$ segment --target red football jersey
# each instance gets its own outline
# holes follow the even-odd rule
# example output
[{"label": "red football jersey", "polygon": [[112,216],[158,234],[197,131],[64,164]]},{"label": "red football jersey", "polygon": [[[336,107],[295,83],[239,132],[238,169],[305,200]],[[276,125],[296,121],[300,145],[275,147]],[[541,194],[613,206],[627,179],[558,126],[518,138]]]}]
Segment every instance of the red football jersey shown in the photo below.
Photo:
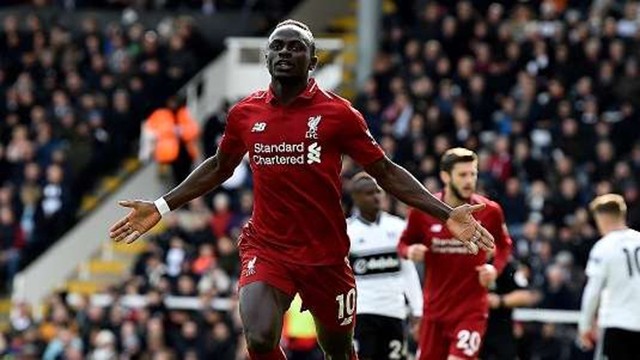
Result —
[{"label": "red football jersey", "polygon": [[[473,256],[462,243],[453,237],[443,222],[416,209],[412,209],[409,214],[406,228],[400,240],[398,247],[401,256],[406,257],[408,246],[419,243],[426,245],[429,249],[425,255],[426,277],[424,287],[424,315],[434,320],[457,320],[476,315],[488,316],[487,289],[480,285],[475,267],[487,263],[487,253],[481,250]],[[495,202],[476,194],[471,197],[470,204],[487,203],[486,208],[474,214],[474,218],[492,234],[495,240],[495,252],[493,264],[500,273],[504,267],[511,252],[511,241],[504,222],[504,217],[501,207]],[[444,194],[439,193],[435,195],[442,199]]]},{"label": "red football jersey", "polygon": [[332,93],[321,90],[312,78],[305,91],[289,105],[279,105],[271,90],[257,92],[242,100],[230,109],[226,128],[219,149],[226,153],[248,153],[254,181],[254,207],[252,217],[244,228],[239,241],[240,249],[251,247],[275,259],[309,265],[326,265],[344,262],[348,252],[350,242],[346,232],[346,224],[341,205],[341,182],[340,177],[343,154],[349,155],[363,167],[382,158],[385,154],[371,136],[361,114],[351,106],[349,102]]}]

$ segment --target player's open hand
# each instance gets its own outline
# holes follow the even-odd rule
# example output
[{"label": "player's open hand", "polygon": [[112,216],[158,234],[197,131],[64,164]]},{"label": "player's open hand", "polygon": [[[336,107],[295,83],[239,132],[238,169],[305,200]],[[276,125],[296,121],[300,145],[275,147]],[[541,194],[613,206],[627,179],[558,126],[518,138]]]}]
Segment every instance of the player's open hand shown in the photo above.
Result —
[{"label": "player's open hand", "polygon": [[161,215],[158,211],[154,203],[148,201],[134,200],[125,200],[118,203],[120,205],[131,209],[131,211],[123,218],[114,224],[110,229],[110,238],[117,242],[124,241],[127,243],[131,243],[138,239],[141,235],[145,233],[155,226],[161,220]]},{"label": "player's open hand", "polygon": [[464,204],[453,209],[449,217],[445,223],[450,231],[458,240],[462,241],[472,254],[477,254],[479,249],[492,250],[494,246],[494,239],[492,235],[473,218],[472,214],[484,208],[486,204],[478,204],[474,205]]}]

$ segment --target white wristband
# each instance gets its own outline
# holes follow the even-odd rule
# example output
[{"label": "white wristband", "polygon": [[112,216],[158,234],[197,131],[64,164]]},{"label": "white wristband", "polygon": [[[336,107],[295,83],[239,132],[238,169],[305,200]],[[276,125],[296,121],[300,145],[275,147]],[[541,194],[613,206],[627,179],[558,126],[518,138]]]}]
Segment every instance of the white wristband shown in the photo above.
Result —
[{"label": "white wristband", "polygon": [[168,204],[164,199],[165,198],[161,197],[154,201],[154,203],[161,216],[163,216],[171,211],[171,210]]}]

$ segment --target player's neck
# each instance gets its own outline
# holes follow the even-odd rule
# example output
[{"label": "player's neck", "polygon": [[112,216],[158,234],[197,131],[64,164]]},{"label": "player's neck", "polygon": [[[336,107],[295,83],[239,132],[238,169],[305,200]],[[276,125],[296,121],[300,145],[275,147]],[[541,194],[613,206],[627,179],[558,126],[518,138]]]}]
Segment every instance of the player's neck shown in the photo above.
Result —
[{"label": "player's neck", "polygon": [[301,78],[272,78],[272,90],[275,96],[281,104],[289,104],[299,95],[306,89],[308,82],[308,77]]},{"label": "player's neck", "polygon": [[443,200],[446,204],[452,207],[456,207],[464,204],[468,202],[467,200],[459,198],[459,197],[454,194],[454,191],[449,190],[444,190],[444,195]]},{"label": "player's neck", "polygon": [[363,212],[365,211],[360,210],[360,212],[359,216],[364,220],[369,223],[376,223],[378,220],[379,216],[379,212],[377,211]]},{"label": "player's neck", "polygon": [[628,228],[626,224],[624,223],[613,223],[609,225],[604,229],[603,230],[603,234],[606,235],[610,233],[615,231],[624,230]]}]

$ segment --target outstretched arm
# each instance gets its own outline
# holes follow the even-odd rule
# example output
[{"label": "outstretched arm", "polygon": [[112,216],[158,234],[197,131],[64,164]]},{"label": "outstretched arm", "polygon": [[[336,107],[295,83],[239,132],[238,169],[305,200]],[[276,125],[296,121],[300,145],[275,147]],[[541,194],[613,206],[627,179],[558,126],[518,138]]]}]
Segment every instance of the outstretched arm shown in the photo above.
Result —
[{"label": "outstretched arm", "polygon": [[444,222],[448,219],[453,209],[448,205],[434,196],[416,179],[405,169],[397,165],[385,156],[380,160],[373,163],[365,168],[366,172],[373,176],[381,187],[409,206],[416,208],[433,216]]},{"label": "outstretched arm", "polygon": [[[228,154],[219,150],[216,155],[209,158],[202,163],[180,184],[163,196],[170,210],[176,209],[196,198],[203,195],[219,186],[232,175],[234,170],[241,161],[243,153]],[[139,200],[126,200],[118,202],[121,206],[131,208],[130,213],[115,223],[110,229],[110,237],[116,241],[125,240],[129,243],[134,241],[155,226],[161,220],[161,215],[154,202]]]},{"label": "outstretched arm", "polygon": [[498,295],[494,293],[488,293],[490,307],[494,309],[502,307],[505,308],[530,307],[535,305],[541,298],[541,294],[533,290],[525,289],[519,289],[502,295]]},{"label": "outstretched arm", "polygon": [[235,169],[240,163],[244,154],[229,154],[219,151],[215,155],[202,162],[185,180],[165,195],[163,197],[171,210],[177,209],[192,200],[205,194],[221,185],[225,181],[232,175]]},{"label": "outstretched arm", "polygon": [[407,171],[394,163],[385,156],[379,160],[365,167],[366,171],[375,178],[382,188],[403,202],[443,221],[455,237],[463,242],[473,254],[477,253],[479,247],[489,250],[493,248],[493,237],[487,230],[475,221],[471,215],[474,212],[484,208],[485,204],[472,205],[466,204],[452,209],[451,207],[434,196]]}]

